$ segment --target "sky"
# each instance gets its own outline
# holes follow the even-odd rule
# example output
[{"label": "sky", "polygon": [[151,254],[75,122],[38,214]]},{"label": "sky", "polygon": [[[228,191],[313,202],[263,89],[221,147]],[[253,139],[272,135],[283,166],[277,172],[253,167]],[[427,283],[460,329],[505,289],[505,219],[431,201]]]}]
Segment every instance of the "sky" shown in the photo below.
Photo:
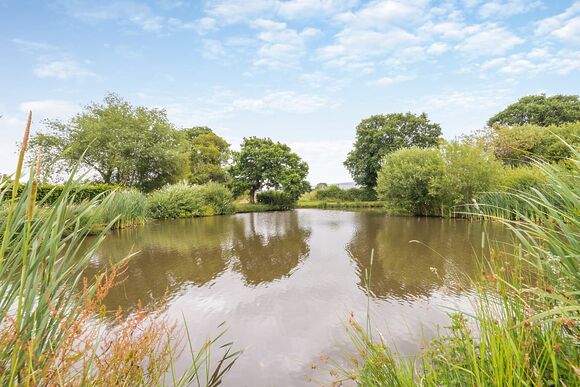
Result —
[{"label": "sky", "polygon": [[519,98],[531,94],[580,94],[580,0],[438,0],[204,0],[153,0],[149,1],[113,0],[66,0],[54,1],[0,0],[0,173],[10,173],[15,169],[17,147],[29,109],[33,110],[33,132],[45,130],[42,123],[45,118],[68,119],[91,101],[101,101],[106,93],[115,92],[133,104],[166,109],[169,118],[177,127],[208,126],[237,148],[244,136],[268,137],[286,143],[310,165],[310,182],[340,183],[352,180],[342,163],[351,148],[357,123],[370,115],[402,112],[427,113],[431,120],[440,124],[445,138],[451,139],[484,126],[488,118]]}]

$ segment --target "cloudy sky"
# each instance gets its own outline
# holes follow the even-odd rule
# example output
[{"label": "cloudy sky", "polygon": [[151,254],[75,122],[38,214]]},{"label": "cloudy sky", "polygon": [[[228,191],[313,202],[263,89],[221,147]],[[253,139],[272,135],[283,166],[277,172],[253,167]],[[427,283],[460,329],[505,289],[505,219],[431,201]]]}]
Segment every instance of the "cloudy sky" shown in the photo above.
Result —
[{"label": "cloudy sky", "polygon": [[178,126],[208,125],[236,147],[243,136],[258,135],[286,142],[310,164],[310,181],[342,182],[351,180],[342,163],[353,142],[355,125],[368,115],[403,111],[427,112],[431,119],[441,124],[447,139],[483,126],[487,118],[521,96],[534,93],[580,93],[580,1],[554,0],[374,0],[205,0],[98,1],[72,0],[52,1],[0,0],[0,173],[12,172],[16,163],[16,143],[21,134],[27,109],[33,109],[35,131],[42,130],[42,118],[69,117],[90,101],[100,101],[106,92],[116,92],[134,104],[166,108],[170,119]]}]

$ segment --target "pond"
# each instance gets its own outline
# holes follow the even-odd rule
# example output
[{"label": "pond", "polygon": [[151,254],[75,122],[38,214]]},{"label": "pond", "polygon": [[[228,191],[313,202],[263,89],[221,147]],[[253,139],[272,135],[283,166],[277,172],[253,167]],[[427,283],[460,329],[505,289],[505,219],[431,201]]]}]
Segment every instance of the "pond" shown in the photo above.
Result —
[{"label": "pond", "polygon": [[[124,282],[112,289],[105,301],[108,308],[129,309],[140,303],[181,324],[185,322],[194,336],[201,341],[218,332],[218,325],[225,321],[229,327],[225,339],[234,341],[236,348],[244,348],[244,353],[224,381],[225,386],[258,386],[313,385],[310,379],[320,383],[329,382],[328,368],[321,364],[321,356],[340,360],[349,346],[343,323],[351,312],[362,322],[367,312],[366,278],[370,275],[370,307],[373,323],[400,352],[408,354],[416,353],[424,341],[436,334],[438,325],[445,327],[449,310],[470,308],[469,278],[478,272],[476,256],[482,253],[482,240],[489,238],[506,238],[506,231],[497,226],[475,222],[429,218],[390,217],[382,213],[301,209],[286,212],[254,213],[156,222],[142,227],[114,232],[104,242],[91,262],[89,274],[132,252],[138,252],[129,263]],[[370,254],[374,249],[373,266]]]}]

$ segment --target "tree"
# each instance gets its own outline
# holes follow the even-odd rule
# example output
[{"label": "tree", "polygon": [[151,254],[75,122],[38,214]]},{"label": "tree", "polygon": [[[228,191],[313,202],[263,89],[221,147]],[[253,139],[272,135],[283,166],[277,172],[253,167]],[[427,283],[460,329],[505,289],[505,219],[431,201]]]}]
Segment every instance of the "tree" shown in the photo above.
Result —
[{"label": "tree", "polygon": [[356,128],[356,138],[353,149],[348,155],[344,164],[351,174],[355,182],[372,190],[376,185],[377,175],[383,158],[388,154],[401,148],[414,147],[429,147],[437,144],[441,135],[441,128],[439,124],[430,122],[426,114],[417,115],[409,113],[396,113],[384,115],[375,115],[363,120]]},{"label": "tree", "polygon": [[488,126],[494,126],[498,125],[513,126],[530,124],[542,126],[559,125],[566,123],[580,121],[580,100],[578,95],[555,95],[547,98],[545,94],[525,96],[492,117],[487,122]]},{"label": "tree", "polygon": [[233,152],[233,163],[228,171],[233,179],[232,184],[234,193],[238,195],[248,190],[250,203],[255,203],[255,193],[263,188],[279,190],[289,195],[296,201],[301,194],[310,191],[310,184],[305,180],[308,173],[308,165],[286,145],[267,138],[248,137],[243,139],[240,152]]},{"label": "tree", "polygon": [[64,171],[70,171],[78,161],[83,168],[96,173],[103,183],[133,186],[149,191],[169,183],[174,183],[185,177],[188,169],[188,163],[184,139],[168,120],[164,110],[133,106],[114,94],[107,94],[102,103],[91,103],[69,121],[45,120],[45,124],[51,132],[37,134],[31,142],[45,157],[45,163],[51,164],[58,161]]},{"label": "tree", "polygon": [[193,184],[204,184],[210,181],[219,182],[226,182],[228,177],[227,173],[224,167],[230,155],[229,144],[221,137],[217,135],[208,127],[195,127],[182,130],[189,143],[189,158],[190,174],[187,179]]}]

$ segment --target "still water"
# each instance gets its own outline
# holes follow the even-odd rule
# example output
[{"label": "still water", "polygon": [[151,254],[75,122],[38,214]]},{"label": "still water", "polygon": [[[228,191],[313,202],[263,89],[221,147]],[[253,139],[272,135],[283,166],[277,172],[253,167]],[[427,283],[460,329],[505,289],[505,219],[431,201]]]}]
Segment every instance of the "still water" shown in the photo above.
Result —
[{"label": "still water", "polygon": [[[342,323],[351,312],[363,322],[367,311],[366,278],[370,274],[371,303],[370,308],[374,326],[402,353],[415,354],[422,344],[448,322],[446,315],[451,309],[468,309],[470,305],[469,277],[477,273],[477,256],[482,253],[482,236],[503,239],[506,233],[503,229],[475,222],[429,218],[390,217],[381,213],[304,209],[285,212],[258,213],[156,222],[142,227],[112,233],[104,242],[93,259],[89,274],[132,252],[138,252],[129,263],[124,282],[113,289],[106,300],[107,308],[129,310],[139,303],[181,324],[186,323],[192,335],[201,341],[218,332],[218,324],[227,322],[226,340],[234,340],[237,349],[244,348],[244,353],[224,381],[225,386],[276,386],[315,385],[332,380],[324,364],[318,368],[321,356],[341,361],[349,346]],[[370,254],[374,249],[373,266]]]}]

